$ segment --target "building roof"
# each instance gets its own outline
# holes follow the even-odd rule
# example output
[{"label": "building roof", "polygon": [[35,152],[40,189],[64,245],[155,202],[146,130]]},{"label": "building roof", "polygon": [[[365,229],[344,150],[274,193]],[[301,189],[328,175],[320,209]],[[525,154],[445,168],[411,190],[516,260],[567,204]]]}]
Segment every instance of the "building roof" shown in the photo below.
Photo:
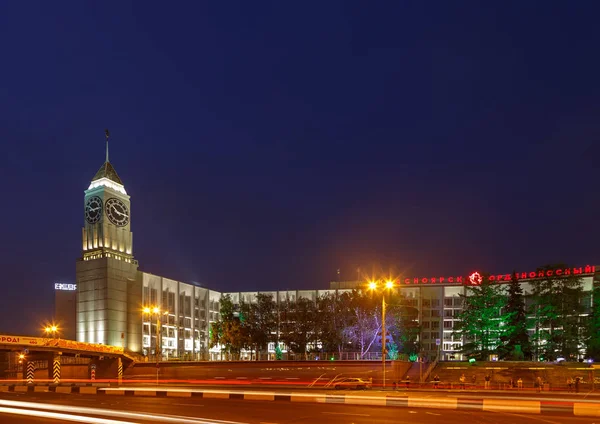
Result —
[{"label": "building roof", "polygon": [[123,184],[116,171],[109,161],[107,160],[100,168],[92,180],[92,182],[98,180],[102,178],[107,178],[123,186]]}]

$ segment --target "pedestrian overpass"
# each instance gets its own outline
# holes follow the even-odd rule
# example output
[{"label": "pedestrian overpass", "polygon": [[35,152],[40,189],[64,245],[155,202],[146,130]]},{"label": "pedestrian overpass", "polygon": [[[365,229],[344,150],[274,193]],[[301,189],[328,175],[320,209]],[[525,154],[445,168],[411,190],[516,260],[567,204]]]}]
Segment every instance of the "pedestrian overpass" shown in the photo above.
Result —
[{"label": "pedestrian overpass", "polygon": [[48,380],[58,384],[61,379],[61,357],[68,356],[72,357],[89,358],[89,365],[88,376],[90,380],[94,380],[97,372],[104,378],[122,378],[124,362],[127,366],[136,361],[137,357],[135,353],[125,351],[123,347],[103,345],[56,338],[35,337],[15,335],[0,335],[0,351],[11,352],[18,355],[22,376],[29,383],[33,383],[36,370],[41,368],[40,363],[47,362]]}]

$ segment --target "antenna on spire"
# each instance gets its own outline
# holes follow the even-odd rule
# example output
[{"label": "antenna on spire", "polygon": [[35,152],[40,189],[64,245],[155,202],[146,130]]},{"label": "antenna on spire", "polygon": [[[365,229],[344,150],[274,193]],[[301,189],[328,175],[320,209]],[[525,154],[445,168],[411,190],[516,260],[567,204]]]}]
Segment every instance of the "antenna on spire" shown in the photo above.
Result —
[{"label": "antenna on spire", "polygon": [[108,142],[110,135],[109,130],[107,129],[105,129],[106,145],[106,161],[108,164],[109,160],[109,153]]}]

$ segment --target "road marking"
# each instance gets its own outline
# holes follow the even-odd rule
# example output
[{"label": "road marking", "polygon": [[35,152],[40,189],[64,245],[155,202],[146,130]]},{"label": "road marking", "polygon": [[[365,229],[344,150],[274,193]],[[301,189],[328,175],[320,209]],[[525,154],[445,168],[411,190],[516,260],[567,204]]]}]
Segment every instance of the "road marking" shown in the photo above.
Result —
[{"label": "road marking", "polygon": [[368,417],[371,415],[367,414],[350,413],[332,412],[322,412],[322,414],[335,415],[342,415],[355,416],[359,416]]},{"label": "road marking", "polygon": [[202,407],[204,407],[204,405],[200,404],[182,403],[175,403],[172,405],[185,406]]},{"label": "road marking", "polygon": [[426,414],[438,416],[442,415],[440,414],[430,412],[426,412]]}]

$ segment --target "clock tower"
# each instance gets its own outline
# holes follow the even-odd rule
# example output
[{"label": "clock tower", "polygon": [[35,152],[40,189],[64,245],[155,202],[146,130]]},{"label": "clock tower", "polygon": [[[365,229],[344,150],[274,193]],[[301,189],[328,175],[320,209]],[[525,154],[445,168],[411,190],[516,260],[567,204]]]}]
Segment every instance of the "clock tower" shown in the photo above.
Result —
[{"label": "clock tower", "polygon": [[[93,178],[84,195],[84,226],[82,230],[82,257],[77,261],[76,268],[77,294],[77,311],[76,324],[78,341],[120,346],[136,350],[141,326],[138,308],[141,301],[141,288],[138,288],[137,261],[133,258],[130,206],[130,197],[108,157],[108,131],[106,131],[106,157],[105,161]],[[136,327],[138,320],[140,325]]]}]

